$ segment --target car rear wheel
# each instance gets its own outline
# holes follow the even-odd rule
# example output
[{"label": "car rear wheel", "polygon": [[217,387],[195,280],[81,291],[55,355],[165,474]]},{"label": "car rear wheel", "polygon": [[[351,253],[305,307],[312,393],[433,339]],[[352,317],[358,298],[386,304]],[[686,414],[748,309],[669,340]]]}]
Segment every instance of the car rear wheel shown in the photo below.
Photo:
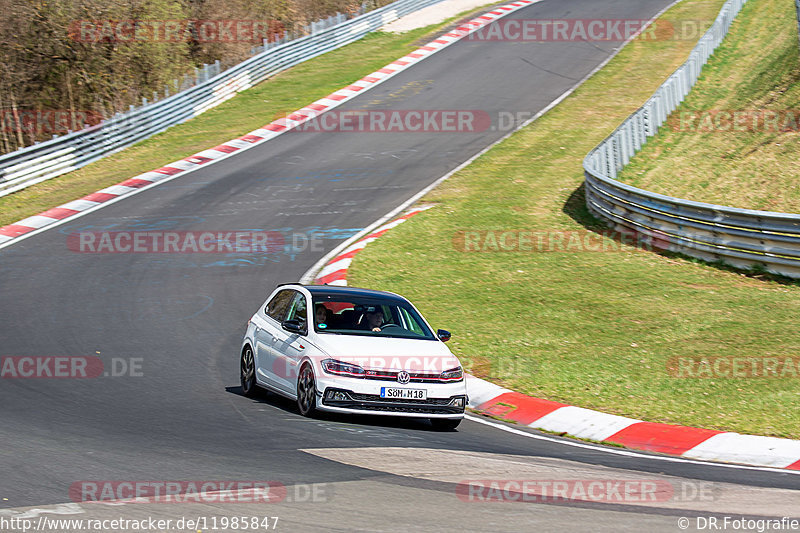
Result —
[{"label": "car rear wheel", "polygon": [[303,416],[310,417],[313,415],[316,409],[316,389],[313,371],[309,364],[304,364],[302,367],[298,377],[297,388],[297,403],[298,409]]},{"label": "car rear wheel", "polygon": [[452,431],[456,429],[461,422],[462,419],[446,419],[437,418],[433,419],[429,419],[434,429],[440,431]]},{"label": "car rear wheel", "polygon": [[251,398],[256,395],[257,388],[255,376],[255,368],[252,348],[250,346],[246,346],[242,352],[240,366],[240,381],[243,394],[247,397]]}]

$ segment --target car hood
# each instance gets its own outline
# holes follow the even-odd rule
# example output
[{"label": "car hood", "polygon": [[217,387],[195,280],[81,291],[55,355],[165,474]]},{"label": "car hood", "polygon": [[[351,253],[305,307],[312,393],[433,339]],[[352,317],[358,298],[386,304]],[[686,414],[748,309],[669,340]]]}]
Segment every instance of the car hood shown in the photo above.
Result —
[{"label": "car hood", "polygon": [[317,336],[316,345],[332,358],[361,366],[365,368],[439,372],[460,366],[460,362],[441,341],[366,336],[322,334]]}]

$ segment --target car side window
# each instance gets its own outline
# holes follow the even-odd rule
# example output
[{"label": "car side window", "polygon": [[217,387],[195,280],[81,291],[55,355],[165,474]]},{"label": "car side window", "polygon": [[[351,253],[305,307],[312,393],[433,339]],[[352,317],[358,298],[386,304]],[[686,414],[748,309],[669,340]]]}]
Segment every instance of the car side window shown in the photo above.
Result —
[{"label": "car side window", "polygon": [[307,322],[307,310],[306,297],[301,293],[295,291],[294,299],[292,301],[290,309],[288,314],[286,320],[297,320],[304,326]]},{"label": "car side window", "polygon": [[290,305],[293,301],[293,296],[297,292],[288,288],[277,293],[268,303],[265,309],[265,313],[272,318],[280,322],[282,322]]},{"label": "car side window", "polygon": [[419,335],[424,336],[424,331],[416,320],[410,315],[406,309],[400,308],[400,312],[405,323],[405,328]]}]

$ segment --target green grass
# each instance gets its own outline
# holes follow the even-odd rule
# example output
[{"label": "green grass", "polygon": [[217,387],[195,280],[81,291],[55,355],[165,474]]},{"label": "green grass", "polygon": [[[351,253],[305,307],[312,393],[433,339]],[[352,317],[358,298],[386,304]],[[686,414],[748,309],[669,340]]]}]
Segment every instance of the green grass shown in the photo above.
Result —
[{"label": "green grass", "polygon": [[329,94],[378,69],[424,44],[432,35],[470,13],[466,12],[442,23],[400,34],[375,32],[356,42],[298,65],[246,91],[184,124],[172,128],[123,151],[73,172],[0,198],[0,226],[9,224],[109,186],[245,134]]},{"label": "green grass", "polygon": [[[683,41],[634,41],[607,66],[552,111],[496,147],[428,194],[421,202],[437,204],[371,244],[355,258],[349,274],[350,284],[395,291],[411,298],[435,327],[453,331],[452,349],[475,375],[535,396],[641,419],[800,439],[800,381],[796,379],[674,379],[666,372],[670,356],[792,356],[800,351],[800,285],[750,277],[702,263],[645,252],[464,252],[457,249],[458,231],[515,229],[542,232],[580,231],[601,226],[585,210],[581,161],[588,152],[643,102],[687,56],[694,43]],[[713,20],[723,1],[685,0],[670,10],[669,18]],[[758,8],[763,0],[756,0],[749,9]]]},{"label": "green grass", "polygon": [[800,114],[800,69],[798,62],[798,31],[794,4],[787,0],[751,0],[744,7],[728,36],[707,65],[701,78],[686,100],[672,116],[668,124],[633,160],[620,176],[621,180],[642,188],[668,195],[744,208],[800,213],[800,188],[797,183],[800,170],[799,130],[782,132],[772,131],[735,131],[721,122],[721,128],[710,127],[710,131],[679,131],[682,123],[685,128],[695,128],[685,117],[690,113],[702,118],[711,110],[792,110],[795,121]]}]

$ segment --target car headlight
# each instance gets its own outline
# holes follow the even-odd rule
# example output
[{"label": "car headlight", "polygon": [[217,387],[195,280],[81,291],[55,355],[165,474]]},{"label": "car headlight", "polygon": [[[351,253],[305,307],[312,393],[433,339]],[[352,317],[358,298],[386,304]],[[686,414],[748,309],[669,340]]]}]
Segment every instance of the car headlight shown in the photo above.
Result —
[{"label": "car headlight", "polygon": [[364,369],[360,366],[332,359],[326,359],[321,362],[322,367],[325,372],[331,374],[351,377],[362,378],[366,375]]},{"label": "car headlight", "polygon": [[440,374],[440,381],[460,381],[463,377],[463,371],[460,366],[455,368],[444,371]]}]

